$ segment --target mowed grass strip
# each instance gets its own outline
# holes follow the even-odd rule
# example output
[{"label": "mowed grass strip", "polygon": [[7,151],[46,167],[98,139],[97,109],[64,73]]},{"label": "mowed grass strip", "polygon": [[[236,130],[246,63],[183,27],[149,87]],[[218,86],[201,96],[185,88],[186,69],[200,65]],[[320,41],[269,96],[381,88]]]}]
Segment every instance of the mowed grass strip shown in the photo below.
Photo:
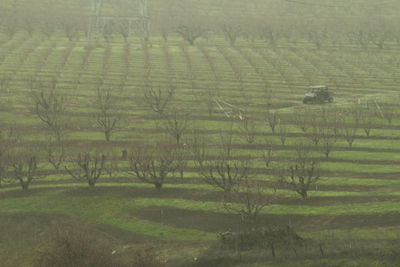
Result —
[{"label": "mowed grass strip", "polygon": [[[214,234],[187,228],[176,228],[136,218],[135,211],[149,207],[155,206],[160,207],[172,207],[185,210],[204,211],[211,212],[226,213],[226,211],[219,202],[207,201],[197,201],[182,199],[176,199],[170,198],[166,199],[154,197],[155,198],[116,197],[104,196],[92,194],[90,190],[86,190],[78,192],[80,194],[72,194],[74,189],[45,192],[39,195],[2,198],[0,202],[0,212],[34,212],[54,214],[63,214],[89,220],[94,222],[106,224],[136,233],[168,239],[181,240],[207,240],[216,238]],[[400,208],[397,202],[388,201],[373,203],[363,203],[325,206],[282,205],[276,204],[267,206],[263,211],[263,214],[326,215],[352,215],[363,214],[374,215],[383,214],[391,212],[400,212]]]}]

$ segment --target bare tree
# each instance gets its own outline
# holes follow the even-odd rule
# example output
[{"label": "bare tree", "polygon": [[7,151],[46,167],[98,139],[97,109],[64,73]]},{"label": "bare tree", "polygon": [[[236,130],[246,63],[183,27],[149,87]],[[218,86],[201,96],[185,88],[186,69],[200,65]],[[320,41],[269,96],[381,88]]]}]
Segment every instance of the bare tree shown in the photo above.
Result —
[{"label": "bare tree", "polygon": [[238,24],[234,24],[230,21],[231,22],[227,22],[220,24],[220,28],[226,40],[229,41],[230,45],[233,46],[234,46],[237,39],[240,35],[242,31],[241,26]]},{"label": "bare tree", "polygon": [[16,146],[19,140],[18,136],[16,136],[13,127],[8,128],[10,129],[4,130],[0,130],[0,187],[1,187],[2,182],[6,177],[6,175],[9,163],[10,158],[10,152],[12,148]]},{"label": "bare tree", "polygon": [[242,159],[235,159],[232,150],[232,134],[229,134],[223,138],[221,135],[221,144],[219,153],[214,156],[210,155],[205,143],[200,143],[194,148],[195,160],[195,164],[200,175],[204,178],[205,182],[216,188],[220,189],[227,193],[232,191],[234,187],[238,185],[242,179],[248,177],[250,169],[250,161],[249,157]]},{"label": "bare tree", "polygon": [[34,179],[38,178],[37,156],[28,151],[23,153],[17,152],[18,153],[13,153],[12,157],[8,159],[11,171],[11,178],[18,180],[23,190],[28,190],[29,186]]},{"label": "bare tree", "polygon": [[97,155],[86,152],[87,153],[79,153],[74,161],[74,165],[78,168],[75,170],[71,170],[65,166],[66,170],[71,177],[77,180],[82,181],[82,180],[87,182],[90,188],[94,188],[99,178],[103,175],[105,171],[106,157],[104,154]]},{"label": "bare tree", "polygon": [[345,116],[342,120],[342,134],[347,143],[348,143],[349,149],[352,149],[353,143],[357,135],[357,132],[360,126],[360,124],[364,115],[363,113],[364,111],[362,105],[359,103],[355,102],[354,104],[344,111]]},{"label": "bare tree", "polygon": [[202,26],[198,25],[179,25],[177,29],[177,33],[186,41],[191,45],[193,46],[196,40],[200,37],[204,35],[206,31]]},{"label": "bare tree", "polygon": [[[277,27],[278,26],[273,24],[275,23],[269,19],[268,16],[264,16],[261,21],[259,21],[260,24],[264,24],[260,27],[258,27],[258,30],[259,36],[267,42],[268,42],[270,46],[274,47],[282,36],[282,30]],[[264,20],[268,20],[269,21],[264,21]]]},{"label": "bare tree", "polygon": [[352,123],[358,126],[359,126],[361,122],[364,115],[364,108],[362,104],[359,99],[359,101],[354,101],[347,110],[344,111],[347,116],[348,117],[352,119]]},{"label": "bare tree", "polygon": [[173,110],[169,112],[165,115],[164,124],[163,122],[164,128],[164,130],[175,140],[177,145],[179,146],[181,142],[182,137],[186,131],[188,126],[188,120],[189,114],[186,112],[182,110],[177,109],[173,109]]},{"label": "bare tree", "polygon": [[5,106],[11,102],[9,97],[10,95],[10,88],[11,80],[10,76],[5,75],[1,75],[3,76],[0,76],[0,94],[5,95],[7,95],[7,98],[3,98],[6,100],[1,104],[4,106]]},{"label": "bare tree", "polygon": [[377,106],[378,105],[381,117],[386,120],[389,126],[391,125],[393,120],[396,116],[396,114],[394,111],[392,106],[388,103],[380,104],[380,106],[377,102]]},{"label": "bare tree", "polygon": [[145,90],[144,95],[144,99],[146,103],[151,109],[152,110],[162,116],[167,106],[171,101],[174,95],[174,89],[170,88],[171,89],[164,90],[160,87],[159,86],[157,90],[151,87]]},{"label": "bare tree", "polygon": [[130,33],[130,24],[128,20],[118,20],[116,23],[116,32],[120,34],[123,38],[125,42],[128,42],[128,40]]},{"label": "bare tree", "polygon": [[115,131],[120,118],[115,112],[116,105],[115,97],[112,89],[105,89],[99,88],[97,91],[97,113],[96,117],[98,126],[101,128],[105,136],[105,141],[110,141],[112,135]]},{"label": "bare tree", "polygon": [[322,128],[320,124],[321,122],[318,118],[317,116],[313,115],[310,116],[311,131],[309,135],[308,136],[315,146],[318,146],[320,142],[322,135]]},{"label": "bare tree", "polygon": [[294,114],[295,124],[303,133],[306,133],[308,130],[310,126],[310,110],[306,109],[307,108],[303,108],[299,110],[296,110],[296,113]]},{"label": "bare tree", "polygon": [[282,172],[279,176],[280,183],[295,191],[297,193],[305,200],[308,196],[308,192],[320,179],[319,169],[318,165],[318,161],[309,157],[309,151],[304,144],[301,144],[296,147],[296,157],[288,165],[287,169]]},{"label": "bare tree", "polygon": [[320,147],[321,145],[321,149],[326,157],[327,159],[329,156],[329,155],[333,149],[335,144],[336,144],[338,137],[335,133],[335,132],[329,125],[325,125],[321,131],[321,142]]},{"label": "bare tree", "polygon": [[281,142],[282,145],[285,145],[288,133],[287,130],[287,125],[282,123],[279,119],[278,130],[279,134],[279,138]]},{"label": "bare tree", "polygon": [[244,176],[236,186],[232,188],[232,190],[224,194],[224,200],[223,204],[225,209],[229,212],[239,215],[243,224],[248,227],[252,227],[257,223],[259,216],[261,212],[265,207],[271,203],[273,196],[265,194],[264,186],[257,181],[252,179],[248,176]]},{"label": "bare tree", "polygon": [[116,172],[120,170],[119,166],[118,161],[114,159],[109,155],[107,157],[108,159],[105,165],[105,173],[109,175],[110,178],[112,178]]},{"label": "bare tree", "polygon": [[369,137],[371,133],[371,131],[374,125],[374,117],[371,111],[369,110],[365,112],[364,111],[363,116],[361,122],[363,130],[367,137]]},{"label": "bare tree", "polygon": [[176,170],[179,174],[179,176],[183,181],[184,177],[184,173],[186,168],[188,164],[188,162],[187,158],[189,154],[188,152],[188,148],[186,144],[182,144],[184,145],[179,145],[176,150],[176,166],[177,166]]},{"label": "bare tree", "polygon": [[18,26],[20,21],[19,15],[14,12],[8,15],[4,21],[4,25],[3,26],[4,30],[8,35],[9,39],[12,39],[17,32],[18,30]]},{"label": "bare tree", "polygon": [[76,22],[79,21],[79,15],[76,14],[72,12],[63,12],[60,17],[60,21],[59,22],[62,29],[64,31],[65,37],[67,37],[69,41],[72,41],[77,35],[79,31],[79,23]]},{"label": "bare tree", "polygon": [[169,40],[168,39],[170,34],[176,30],[176,25],[177,21],[176,20],[177,16],[176,11],[176,1],[174,0],[165,0],[158,3],[159,7],[164,11],[162,12],[161,12],[152,18],[153,23],[155,30],[159,32],[164,40],[165,41]]},{"label": "bare tree", "polygon": [[40,24],[40,30],[49,40],[51,37],[55,32],[57,27],[56,22],[56,17],[54,10],[46,10],[44,14],[43,15],[43,19]]},{"label": "bare tree", "polygon": [[270,167],[273,160],[274,154],[273,148],[273,144],[271,142],[267,141],[266,144],[266,150],[263,152],[262,157],[266,167],[268,168]]},{"label": "bare tree", "polygon": [[257,137],[257,128],[254,120],[250,119],[251,118],[247,117],[245,118],[239,122],[239,130],[241,133],[243,137],[248,144],[252,144],[256,141]]},{"label": "bare tree", "polygon": [[352,149],[353,143],[356,137],[358,127],[356,124],[352,123],[348,123],[343,125],[343,129],[342,130],[344,138],[348,144],[350,150]]},{"label": "bare tree", "polygon": [[147,145],[143,147],[137,148],[133,152],[130,157],[130,173],[134,175],[138,179],[146,183],[154,185],[157,191],[161,191],[162,187],[169,175],[175,172],[177,168],[177,158],[175,148],[167,145],[162,147],[160,144],[156,144],[153,146]]},{"label": "bare tree", "polygon": [[57,170],[59,170],[61,165],[65,160],[66,159],[65,148],[63,141],[58,141],[54,142],[50,142],[47,149],[47,158],[49,163]]},{"label": "bare tree", "polygon": [[47,86],[40,83],[36,85],[40,87],[39,90],[32,90],[32,98],[34,103],[34,107],[31,112],[36,115],[49,129],[55,137],[57,141],[61,141],[63,134],[63,130],[64,126],[61,118],[65,115],[66,107],[66,101],[65,97],[56,92],[56,83],[54,80],[47,89],[43,89]]},{"label": "bare tree", "polygon": [[271,129],[272,133],[275,134],[275,129],[276,127],[279,123],[279,118],[276,112],[274,111],[269,110],[267,113],[266,120],[267,118],[267,123]]},{"label": "bare tree", "polygon": [[21,25],[23,29],[27,32],[30,37],[32,37],[36,27],[38,23],[38,14],[37,14],[31,9],[24,9],[20,15],[22,15],[21,18]]}]

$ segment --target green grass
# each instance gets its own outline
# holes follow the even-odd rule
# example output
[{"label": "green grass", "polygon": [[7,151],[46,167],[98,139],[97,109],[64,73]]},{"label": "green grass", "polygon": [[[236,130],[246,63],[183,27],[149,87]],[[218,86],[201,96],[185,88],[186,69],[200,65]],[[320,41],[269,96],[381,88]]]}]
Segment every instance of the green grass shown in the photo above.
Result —
[{"label": "green grass", "polygon": [[[266,140],[280,146],[279,132],[270,137],[271,131],[266,123],[267,103],[271,98],[272,107],[287,126],[287,132],[301,136],[287,138],[285,145],[275,152],[275,156],[294,158],[295,152],[289,147],[309,140],[296,125],[288,121],[302,106],[301,97],[310,85],[324,83],[331,87],[337,95],[332,106],[347,107],[352,99],[364,100],[377,98],[379,102],[395,104],[393,111],[397,114],[400,110],[397,104],[399,67],[400,58],[396,44],[390,43],[391,49],[376,50],[371,48],[366,50],[345,42],[338,48],[330,44],[316,50],[310,42],[302,41],[297,44],[281,41],[273,48],[260,39],[252,43],[239,39],[236,48],[229,47],[221,36],[211,36],[210,40],[200,39],[193,48],[184,44],[179,37],[174,35],[166,42],[155,36],[149,49],[150,81],[154,87],[171,85],[176,88],[172,105],[189,111],[191,120],[183,139],[190,139],[193,129],[205,136],[213,154],[217,152],[221,131],[224,135],[231,127],[235,132],[233,140],[234,145],[246,145],[245,141],[238,131],[242,121],[229,119],[214,105],[213,114],[208,118],[207,99],[211,87],[212,95],[246,110],[246,114],[255,119],[258,136],[251,148],[235,149],[236,155],[251,155],[258,158],[253,167],[263,168],[261,157]],[[5,127],[15,123],[24,140],[32,143],[49,141],[49,135],[43,124],[29,110],[32,106],[27,78],[34,76],[45,81],[58,76],[58,91],[68,96],[67,123],[68,155],[74,155],[78,151],[103,151],[119,156],[123,149],[130,149],[139,143],[160,141],[163,134],[150,117],[154,115],[144,102],[143,89],[146,81],[145,54],[139,38],[131,38],[127,45],[117,36],[109,44],[111,51],[107,62],[107,44],[100,40],[90,53],[86,54],[87,39],[81,37],[69,43],[60,31],[49,40],[36,34],[31,38],[19,31],[10,41],[6,35],[0,34],[0,55],[6,56],[0,63],[0,75],[8,75],[11,79],[10,93],[0,93],[0,123]],[[389,213],[400,214],[398,202],[400,181],[387,178],[400,174],[399,159],[400,141],[389,137],[398,137],[399,121],[396,116],[390,128],[384,119],[376,117],[370,137],[365,137],[363,130],[359,128],[352,150],[339,151],[334,148],[326,162],[321,163],[321,169],[333,172],[332,177],[323,176],[317,187],[340,186],[340,189],[310,191],[309,196],[323,201],[329,197],[328,204],[312,205],[289,190],[278,190],[276,194],[279,198],[290,198],[294,204],[276,204],[267,206],[262,213],[268,215],[309,215],[311,225],[313,216],[330,216],[353,215],[384,216]],[[156,194],[151,198],[93,194],[89,196],[70,194],[88,187],[85,183],[67,183],[68,175],[56,173],[33,182],[31,189],[55,189],[35,194],[12,196],[19,186],[0,189],[0,197],[3,193],[11,195],[0,199],[0,213],[31,213],[65,215],[74,218],[115,227],[133,233],[170,241],[215,241],[216,234],[195,229],[189,225],[182,228],[139,218],[136,213],[154,207],[221,213],[226,213],[220,202],[161,197]],[[104,87],[115,88],[117,93],[117,112],[124,116],[112,142],[106,144],[103,133],[96,127],[94,102],[96,94],[94,86],[102,82]],[[400,239],[399,227],[357,227],[346,230],[327,224],[325,231],[305,231],[300,234],[313,239],[332,238],[342,240],[360,239],[370,241]],[[174,179],[175,184],[165,184],[165,190],[192,190],[197,194],[211,194],[219,191],[205,183],[190,184]],[[347,260],[325,260],[303,261],[287,266],[324,266],[328,264],[340,266]],[[130,187],[149,189],[151,185],[141,183],[115,182],[100,183],[96,187]],[[379,266],[378,262],[348,259],[347,266]],[[259,173],[253,178],[271,182],[277,178]],[[349,147],[342,137],[334,145],[342,149]],[[187,171],[184,178],[199,178],[199,173]],[[309,113],[320,113],[319,105],[310,106]],[[116,172],[114,177],[131,178],[126,172]],[[43,162],[38,166],[44,170],[52,170],[50,165]],[[324,157],[321,151],[315,150],[309,154],[316,157]],[[268,196],[273,195],[273,189],[267,188],[263,192]],[[72,54],[64,62],[64,53],[70,49]],[[196,2],[202,7],[209,4],[209,0]],[[242,84],[238,80],[236,68],[240,68]],[[41,159],[45,162],[44,146],[41,147]],[[170,67],[163,48],[171,57]],[[351,201],[368,197],[368,202]],[[235,5],[249,5],[241,1],[235,1]],[[203,49],[211,57],[209,62],[203,53]],[[209,14],[217,14],[214,7]],[[123,49],[128,46],[130,55]],[[210,63],[215,67],[215,76]],[[235,62],[231,67],[228,60]],[[194,164],[188,161],[188,168]],[[259,2],[264,5],[272,2]],[[365,164],[370,160],[376,163]],[[88,60],[84,63],[85,54]]]}]

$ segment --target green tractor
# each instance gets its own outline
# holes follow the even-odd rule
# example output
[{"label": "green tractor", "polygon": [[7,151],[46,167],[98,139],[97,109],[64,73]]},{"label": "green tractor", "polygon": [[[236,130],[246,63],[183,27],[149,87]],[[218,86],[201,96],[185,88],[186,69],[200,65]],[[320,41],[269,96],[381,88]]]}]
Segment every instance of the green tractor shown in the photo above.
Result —
[{"label": "green tractor", "polygon": [[303,98],[303,103],[306,104],[320,104],[328,102],[332,104],[333,100],[332,93],[330,92],[328,87],[323,85],[319,85],[317,86],[311,86],[310,88],[310,92],[305,94]]}]

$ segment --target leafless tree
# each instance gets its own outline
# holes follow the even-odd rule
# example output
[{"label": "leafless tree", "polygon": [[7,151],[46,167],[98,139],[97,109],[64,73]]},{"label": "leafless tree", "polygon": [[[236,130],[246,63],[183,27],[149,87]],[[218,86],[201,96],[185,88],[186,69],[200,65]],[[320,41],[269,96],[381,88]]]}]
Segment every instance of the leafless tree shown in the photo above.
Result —
[{"label": "leafless tree", "polygon": [[9,156],[9,152],[13,145],[13,130],[11,127],[10,129],[6,131],[4,130],[0,130],[0,188],[2,182],[5,178],[7,167]]},{"label": "leafless tree", "polygon": [[1,188],[2,181],[6,178],[6,174],[8,167],[10,158],[12,158],[10,154],[10,152],[17,144],[20,138],[16,135],[13,127],[11,127],[5,130],[0,130],[0,186]]},{"label": "leafless tree", "polygon": [[356,102],[352,103],[348,109],[344,111],[347,116],[345,117],[349,117],[352,119],[352,123],[358,126],[359,126],[361,122],[364,115],[364,108],[361,102],[355,101]]},{"label": "leafless tree", "polygon": [[188,164],[188,160],[187,159],[189,155],[188,148],[189,147],[185,144],[181,145],[178,145],[175,152],[176,152],[176,166],[177,166],[176,170],[179,174],[180,179],[184,180],[184,173],[186,168]]},{"label": "leafless tree", "polygon": [[204,35],[206,31],[202,26],[198,25],[179,25],[177,29],[177,33],[186,41],[191,45],[194,45],[195,41],[200,37]]},{"label": "leafless tree", "polygon": [[294,113],[295,125],[304,133],[306,133],[309,128],[310,124],[310,123],[309,119],[311,111],[305,108],[303,108],[301,109],[296,111],[295,115]]},{"label": "leafless tree", "polygon": [[176,1],[172,0],[165,0],[161,2],[160,1],[159,6],[163,11],[158,14],[152,18],[153,24],[153,28],[161,34],[162,38],[166,41],[168,40],[170,34],[176,30],[177,16],[180,16],[175,12],[176,10]]},{"label": "leafless tree", "polygon": [[356,137],[358,126],[355,124],[350,122],[343,125],[342,133],[343,133],[344,138],[348,144],[350,150],[352,149],[353,143]]},{"label": "leafless tree", "polygon": [[112,20],[108,22],[103,26],[102,31],[101,33],[104,39],[107,43],[110,42],[113,36],[114,30],[115,28],[114,23]]},{"label": "leafless tree", "polygon": [[393,33],[391,25],[385,20],[377,16],[373,16],[371,17],[365,18],[365,23],[364,27],[366,28],[367,36],[368,40],[373,44],[380,49],[384,49],[386,42],[390,41],[393,35]]},{"label": "leafless tree", "polygon": [[163,146],[160,144],[156,144],[152,146],[148,145],[139,148],[135,148],[130,157],[130,173],[134,175],[138,179],[146,183],[154,185],[157,191],[161,190],[163,185],[170,174],[174,173],[177,169],[177,159],[176,148],[168,145]]},{"label": "leafless tree", "polygon": [[65,35],[68,39],[70,41],[71,41],[77,36],[79,29],[79,23],[76,22],[79,21],[79,15],[76,14],[72,12],[63,12],[60,17],[60,25]]},{"label": "leafless tree", "polygon": [[370,42],[370,40],[366,31],[362,29],[352,28],[347,34],[348,39],[353,43],[354,43],[362,47],[362,48],[366,48]]},{"label": "leafless tree", "polygon": [[278,124],[279,124],[279,118],[276,112],[274,111],[269,110],[267,113],[266,120],[267,118],[267,123],[271,129],[271,130],[273,134],[275,133],[275,129]]},{"label": "leafless tree", "polygon": [[6,154],[5,147],[4,149],[2,145],[0,148],[0,189],[2,186],[2,182],[5,177],[7,167]]},{"label": "leafless tree", "polygon": [[12,179],[16,179],[20,184],[23,190],[28,190],[29,186],[34,179],[38,178],[37,156],[32,153],[32,151],[28,151],[23,153],[19,152],[13,153],[11,158],[8,159],[9,165],[10,165],[11,175],[10,173]]},{"label": "leafless tree", "polygon": [[239,130],[241,134],[244,138],[245,140],[248,144],[252,144],[256,141],[257,137],[257,129],[255,121],[248,117],[245,118],[239,122]]},{"label": "leafless tree", "polygon": [[360,103],[355,102],[354,104],[344,111],[345,116],[342,120],[342,134],[347,143],[348,143],[349,149],[352,149],[353,143],[357,135],[357,132],[359,128],[362,121],[363,115],[364,110]]},{"label": "leafless tree", "polygon": [[369,110],[368,110],[364,112],[363,115],[361,122],[363,130],[367,137],[369,137],[373,128],[374,124],[374,117],[371,111]]},{"label": "leafless tree", "polygon": [[279,134],[279,138],[281,142],[282,145],[285,145],[288,133],[287,130],[287,125],[282,123],[279,119],[278,130]]},{"label": "leafless tree", "polygon": [[308,196],[308,192],[312,186],[314,186],[320,179],[319,169],[318,165],[318,161],[309,157],[309,151],[304,144],[299,144],[296,148],[296,156],[288,165],[285,171],[279,175],[279,179],[280,183],[295,191],[297,193],[305,200]]},{"label": "leafless tree", "polygon": [[106,157],[104,154],[92,154],[87,152],[85,153],[79,153],[73,162],[76,167],[76,170],[70,170],[66,165],[65,168],[66,170],[71,177],[77,180],[82,181],[82,180],[87,182],[90,188],[94,188],[99,178],[103,175],[105,171]]},{"label": "leafless tree", "polygon": [[273,47],[277,45],[277,43],[282,36],[282,30],[278,28],[278,25],[273,25],[276,24],[267,17],[269,16],[265,16],[261,20],[257,20],[262,24],[262,26],[258,28],[258,32],[259,36],[267,42],[269,43],[269,45]]},{"label": "leafless tree", "polygon": [[391,125],[393,120],[396,116],[396,114],[394,111],[392,106],[388,103],[385,103],[381,104],[377,104],[380,110],[380,114],[382,118],[386,120],[389,126]]},{"label": "leafless tree", "polygon": [[23,10],[22,11],[21,21],[21,25],[23,29],[27,32],[30,37],[32,37],[35,30],[38,24],[38,14],[31,9],[25,9]]},{"label": "leafless tree", "polygon": [[221,24],[220,23],[220,28],[226,40],[229,41],[230,45],[233,46],[234,46],[237,39],[240,35],[242,31],[241,26],[238,24],[234,24],[231,22],[226,22]]},{"label": "leafless tree", "polygon": [[3,76],[0,76],[0,94],[5,95],[7,95],[7,97],[5,101],[5,103],[2,103],[4,107],[5,106],[10,103],[9,95],[10,97],[10,88],[11,80],[10,76],[5,75],[1,75]]},{"label": "leafless tree", "polygon": [[181,142],[182,137],[185,133],[187,131],[189,114],[183,110],[175,109],[172,110],[165,115],[165,119],[163,120],[164,130],[175,140],[177,145],[179,146]]},{"label": "leafless tree", "polygon": [[61,169],[60,168],[61,164],[63,164],[66,158],[65,147],[63,141],[58,141],[54,142],[50,142],[47,149],[47,156],[48,162],[57,170]]},{"label": "leafless tree", "polygon": [[144,92],[144,100],[146,103],[151,109],[152,110],[162,116],[164,112],[169,103],[171,102],[174,95],[174,89],[172,88],[164,90],[160,87],[157,89],[150,87],[151,88],[147,88]]},{"label": "leafless tree", "polygon": [[260,213],[266,206],[270,204],[274,196],[269,195],[265,194],[265,190],[264,186],[257,181],[252,179],[248,176],[244,176],[236,186],[232,188],[232,190],[224,194],[224,200],[223,204],[225,209],[229,212],[239,215],[243,224],[250,228],[256,224],[259,217]]},{"label": "leafless tree", "polygon": [[117,125],[120,120],[120,116],[115,113],[116,106],[116,102],[114,93],[112,89],[107,89],[99,88],[97,91],[97,102],[96,100],[97,111],[96,118],[98,126],[101,128],[105,136],[105,141],[110,141],[113,133],[116,129]]},{"label": "leafless tree", "polygon": [[123,38],[125,42],[128,42],[128,40],[130,32],[130,26],[129,21],[125,20],[117,20],[115,28],[116,28],[116,32],[120,34]]},{"label": "leafless tree", "polygon": [[210,152],[208,151],[204,142],[198,144],[194,151],[195,157],[195,164],[200,175],[204,178],[205,182],[216,188],[220,189],[227,193],[232,191],[234,187],[238,185],[242,179],[248,177],[250,170],[250,161],[249,157],[242,159],[236,159],[233,154],[232,148],[232,135],[230,134],[224,137],[221,136],[221,146],[218,154],[214,156],[210,155]]},{"label": "leafless tree", "polygon": [[118,161],[114,159],[109,155],[107,156],[108,160],[106,162],[104,169],[105,169],[105,173],[109,175],[110,179],[111,178],[114,176],[115,172],[119,171],[120,168],[119,167]]},{"label": "leafless tree", "polygon": [[9,39],[12,39],[17,32],[18,31],[19,19],[20,21],[18,14],[17,14],[13,12],[9,14],[4,21],[3,27],[5,32],[8,34]]},{"label": "leafless tree", "polygon": [[38,90],[32,89],[32,97],[34,104],[32,111],[49,129],[55,137],[57,141],[61,141],[63,134],[64,126],[61,118],[65,115],[66,107],[66,98],[60,94],[56,90],[56,85],[54,80],[47,89],[46,86],[41,83],[37,84],[40,88]]},{"label": "leafless tree", "polygon": [[321,122],[316,115],[311,115],[310,117],[311,131],[309,135],[308,136],[315,146],[318,146],[321,139],[321,136],[322,128],[320,124]]},{"label": "leafless tree", "polygon": [[43,20],[41,21],[39,30],[49,39],[51,38],[51,37],[55,32],[57,28],[56,22],[56,16],[54,10],[46,10],[46,11],[43,15]]},{"label": "leafless tree", "polygon": [[321,149],[326,157],[327,159],[329,156],[329,155],[332,151],[338,139],[338,137],[333,129],[333,128],[328,125],[325,125],[321,131],[321,141],[320,143]]},{"label": "leafless tree", "polygon": [[263,152],[262,157],[266,167],[268,168],[270,167],[273,160],[274,154],[273,148],[273,144],[271,142],[267,141],[266,144],[266,150]]}]

